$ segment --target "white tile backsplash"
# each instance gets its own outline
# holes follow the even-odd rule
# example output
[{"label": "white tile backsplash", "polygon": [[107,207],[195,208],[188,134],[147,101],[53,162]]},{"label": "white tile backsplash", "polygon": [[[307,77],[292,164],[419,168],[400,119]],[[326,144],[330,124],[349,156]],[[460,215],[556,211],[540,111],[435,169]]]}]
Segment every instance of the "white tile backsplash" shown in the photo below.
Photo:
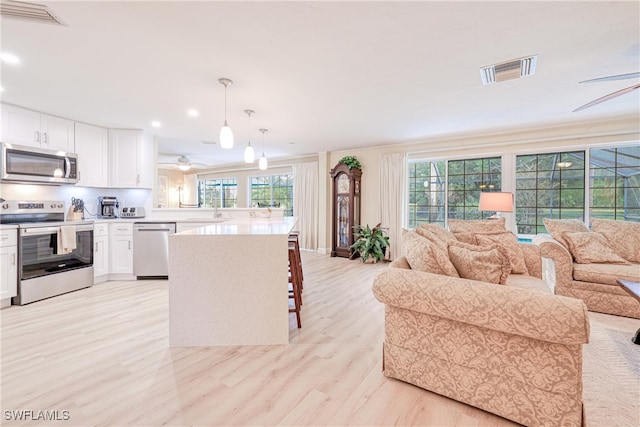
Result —
[{"label": "white tile backsplash", "polygon": [[120,207],[144,207],[147,212],[150,212],[152,208],[152,191],[149,189],[118,189],[82,187],[70,185],[55,186],[45,185],[21,184],[12,184],[2,183],[0,186],[0,197],[7,200],[23,200],[27,201],[46,200],[64,201],[66,210],[71,206],[71,198],[73,197],[84,200],[85,207],[89,214],[85,213],[85,218],[89,219],[94,217],[96,213],[97,202],[97,198],[101,196],[112,196],[117,197],[120,203]]}]

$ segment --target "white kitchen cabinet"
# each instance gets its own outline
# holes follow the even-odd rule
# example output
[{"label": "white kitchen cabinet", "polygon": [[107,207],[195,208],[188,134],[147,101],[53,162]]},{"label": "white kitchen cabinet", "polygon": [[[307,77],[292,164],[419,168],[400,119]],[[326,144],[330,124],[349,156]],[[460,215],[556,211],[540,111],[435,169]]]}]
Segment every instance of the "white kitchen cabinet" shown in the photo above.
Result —
[{"label": "white kitchen cabinet", "polygon": [[109,270],[109,228],[107,223],[99,223],[94,225],[94,284],[108,280]]},{"label": "white kitchen cabinet", "polygon": [[2,142],[31,146],[47,149],[69,152],[75,152],[74,125],[74,121],[7,104],[2,104]]},{"label": "white kitchen cabinet", "polygon": [[1,306],[4,307],[11,305],[11,298],[17,296],[17,229],[10,229],[8,230],[0,230],[0,298]]},{"label": "white kitchen cabinet", "polygon": [[110,187],[115,188],[152,188],[153,162],[153,141],[152,137],[148,135],[144,135],[142,131],[137,130],[117,129],[110,129],[109,134],[110,160],[111,164]]},{"label": "white kitchen cabinet", "polygon": [[109,156],[108,147],[109,147],[108,132],[106,128],[80,123],[75,123],[75,146],[78,157],[78,169],[79,173],[78,186],[89,187],[108,187],[108,166]]},{"label": "white kitchen cabinet", "polygon": [[[109,241],[110,251],[110,269],[111,279],[115,275],[124,275],[129,278],[133,278],[133,223],[110,223],[110,237]],[[122,278],[122,276],[117,276],[114,278]]]}]

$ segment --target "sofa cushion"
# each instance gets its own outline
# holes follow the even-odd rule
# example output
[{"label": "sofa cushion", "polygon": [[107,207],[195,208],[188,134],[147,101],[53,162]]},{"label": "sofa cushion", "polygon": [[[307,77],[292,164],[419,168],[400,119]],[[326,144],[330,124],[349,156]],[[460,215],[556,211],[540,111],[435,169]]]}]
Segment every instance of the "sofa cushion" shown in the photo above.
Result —
[{"label": "sofa cushion", "polygon": [[631,262],[640,262],[640,223],[634,222],[599,219],[592,219],[592,231],[600,233],[605,237],[615,252],[622,257]]},{"label": "sofa cushion", "polygon": [[616,279],[623,279],[633,281],[640,282],[640,264],[623,265],[615,264],[574,264],[573,278],[578,281],[613,285],[617,286]]},{"label": "sofa cushion", "polygon": [[447,253],[440,249],[438,245],[412,231],[403,230],[402,234],[403,242],[403,250],[411,269],[454,277],[460,277],[455,267],[451,262]]},{"label": "sofa cushion", "polygon": [[482,246],[487,246],[493,244],[497,244],[501,246],[506,250],[511,266],[511,273],[518,274],[528,274],[522,250],[514,233],[509,231],[484,234],[478,234],[475,236],[477,243]]},{"label": "sofa cushion", "polygon": [[461,242],[450,242],[448,250],[450,259],[460,276],[460,277],[479,281],[500,284],[505,284],[511,268],[506,250],[499,245],[481,246],[472,245]]},{"label": "sofa cushion", "polygon": [[544,217],[543,221],[546,228],[553,238],[563,245],[569,251],[569,245],[562,235],[562,231],[581,232],[588,232],[589,230],[585,224],[580,220],[573,219],[561,220],[555,220]]},{"label": "sofa cushion", "polygon": [[553,294],[546,282],[538,278],[523,274],[509,274],[506,280],[506,285],[512,287],[517,288],[528,289],[536,292],[548,294]]},{"label": "sofa cushion", "polygon": [[418,235],[427,239],[438,246],[443,252],[447,253],[448,241],[446,240],[442,240],[438,235],[427,229],[422,227],[418,227],[414,230]]},{"label": "sofa cushion", "polygon": [[578,264],[601,263],[626,264],[630,263],[615,253],[603,235],[599,233],[585,232],[573,232],[563,231],[561,234],[565,240],[569,245],[569,249],[575,260]]},{"label": "sofa cushion", "polygon": [[485,233],[495,231],[506,231],[505,218],[501,217],[502,218],[487,220],[462,220],[450,219],[448,220],[449,230],[453,233]]}]

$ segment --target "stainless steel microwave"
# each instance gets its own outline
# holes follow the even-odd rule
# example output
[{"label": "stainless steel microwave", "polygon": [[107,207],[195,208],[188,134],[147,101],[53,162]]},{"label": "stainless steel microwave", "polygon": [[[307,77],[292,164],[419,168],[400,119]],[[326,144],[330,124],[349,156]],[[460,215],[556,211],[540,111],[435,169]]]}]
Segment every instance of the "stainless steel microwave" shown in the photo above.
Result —
[{"label": "stainless steel microwave", "polygon": [[59,151],[42,149],[38,148],[7,143],[2,143],[2,156],[0,164],[0,180],[5,181],[53,184],[77,184],[78,162],[76,154]]}]

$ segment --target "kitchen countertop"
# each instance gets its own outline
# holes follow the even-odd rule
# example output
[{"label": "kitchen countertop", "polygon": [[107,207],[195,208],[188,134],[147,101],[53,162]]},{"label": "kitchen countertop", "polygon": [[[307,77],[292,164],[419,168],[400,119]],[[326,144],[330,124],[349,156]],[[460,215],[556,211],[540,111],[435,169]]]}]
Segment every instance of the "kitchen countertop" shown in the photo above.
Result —
[{"label": "kitchen countertop", "polygon": [[18,227],[18,225],[16,224],[0,224],[0,230],[4,230],[17,229]]},{"label": "kitchen countertop", "polygon": [[[288,235],[295,225],[297,221],[297,217],[285,217],[283,218],[273,218],[227,219],[220,222],[208,225],[195,229],[182,232],[178,235],[268,235]],[[200,220],[196,222],[204,222]]]}]

